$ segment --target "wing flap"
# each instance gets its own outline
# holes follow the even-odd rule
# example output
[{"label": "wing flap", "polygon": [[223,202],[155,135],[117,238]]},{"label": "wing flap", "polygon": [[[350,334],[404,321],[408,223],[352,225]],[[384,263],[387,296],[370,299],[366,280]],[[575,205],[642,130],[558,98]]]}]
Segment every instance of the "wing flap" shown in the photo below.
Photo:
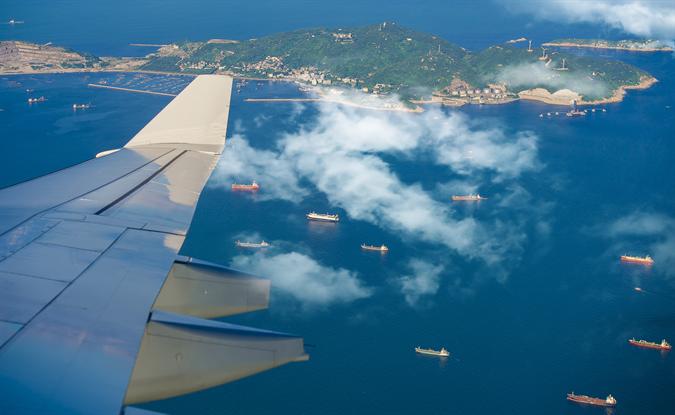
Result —
[{"label": "wing flap", "polygon": [[181,316],[169,313],[155,311],[146,328],[141,347],[125,399],[126,405],[171,397],[223,384],[291,362],[307,360],[302,338],[286,334],[213,321]]},{"label": "wing flap", "polygon": [[267,308],[269,303],[270,281],[203,261],[189,259],[189,261],[175,262],[152,308],[170,312],[205,318],[223,317]]}]

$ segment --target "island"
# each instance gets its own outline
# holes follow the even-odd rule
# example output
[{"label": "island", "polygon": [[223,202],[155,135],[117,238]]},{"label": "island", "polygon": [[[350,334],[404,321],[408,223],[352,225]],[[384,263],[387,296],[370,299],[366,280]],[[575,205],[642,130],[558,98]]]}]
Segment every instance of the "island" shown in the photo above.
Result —
[{"label": "island", "polygon": [[89,54],[77,52],[72,50],[47,44],[42,45],[20,41],[0,41],[0,74],[12,74],[70,72],[97,71],[107,70],[112,71],[125,71],[134,70],[145,63],[145,59],[107,57],[101,58]]},{"label": "island", "polygon": [[619,40],[587,39],[565,38],[550,41],[543,44],[545,46],[586,48],[607,49],[641,52],[673,52],[672,46],[657,40]]},{"label": "island", "polygon": [[409,110],[411,106],[434,103],[457,106],[467,104],[499,104],[521,99],[528,99],[556,105],[568,105],[574,101],[579,105],[620,101],[627,89],[648,87],[656,81],[649,73],[620,61],[577,55],[544,47],[535,48],[523,38],[490,47],[481,51],[473,52],[431,34],[415,31],[392,22],[384,22],[379,24],[352,28],[321,28],[297,30],[248,40],[213,39],[205,41],[187,41],[165,45],[143,58],[99,58],[49,46],[36,47],[20,42],[0,42],[0,73],[85,70],[98,71],[111,70],[190,74],[220,73],[242,78],[293,81],[303,84],[321,99],[333,100],[344,91],[357,90],[372,96],[389,96],[398,98]]}]

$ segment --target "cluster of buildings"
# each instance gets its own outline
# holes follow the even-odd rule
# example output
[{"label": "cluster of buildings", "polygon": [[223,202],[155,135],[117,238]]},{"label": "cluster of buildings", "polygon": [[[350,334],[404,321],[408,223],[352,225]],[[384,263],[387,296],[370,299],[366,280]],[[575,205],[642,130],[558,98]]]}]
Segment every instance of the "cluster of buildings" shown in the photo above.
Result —
[{"label": "cluster of buildings", "polygon": [[498,103],[507,101],[515,98],[516,96],[508,91],[505,85],[497,84],[491,84],[482,88],[475,88],[462,81],[453,81],[451,85],[443,89],[432,94],[432,101],[443,103],[449,105],[461,105],[465,103]]},{"label": "cluster of buildings", "polygon": [[336,33],[332,33],[332,34],[336,43],[353,43],[354,39],[352,33],[343,33],[340,32]]}]

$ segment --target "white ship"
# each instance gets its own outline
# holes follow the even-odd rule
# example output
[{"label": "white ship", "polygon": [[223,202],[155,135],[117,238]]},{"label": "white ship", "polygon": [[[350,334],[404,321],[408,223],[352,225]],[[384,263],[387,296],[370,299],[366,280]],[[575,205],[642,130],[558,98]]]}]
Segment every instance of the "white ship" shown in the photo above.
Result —
[{"label": "white ship", "polygon": [[265,248],[270,246],[270,244],[265,241],[264,240],[259,243],[249,242],[242,242],[238,240],[235,243],[236,246],[242,248]]},{"label": "white ship", "polygon": [[444,347],[439,351],[432,349],[425,349],[418,346],[419,347],[415,347],[416,354],[417,353],[427,355],[437,356],[442,357],[447,357],[450,355],[449,353]]},{"label": "white ship", "polygon": [[364,250],[373,251],[378,251],[384,253],[388,252],[389,248],[385,245],[383,244],[379,246],[372,245],[368,245],[364,243],[365,244],[361,244],[361,248]]},{"label": "white ship", "polygon": [[337,214],[320,214],[315,212],[311,212],[306,215],[307,219],[312,220],[319,221],[338,222],[339,220],[339,215]]},{"label": "white ship", "polygon": [[38,98],[28,98],[28,103],[31,104],[41,102],[45,102],[46,100],[47,99],[43,96],[42,96]]},{"label": "white ship", "polygon": [[90,108],[90,104],[73,104],[72,106],[73,110],[83,109],[87,109]]}]

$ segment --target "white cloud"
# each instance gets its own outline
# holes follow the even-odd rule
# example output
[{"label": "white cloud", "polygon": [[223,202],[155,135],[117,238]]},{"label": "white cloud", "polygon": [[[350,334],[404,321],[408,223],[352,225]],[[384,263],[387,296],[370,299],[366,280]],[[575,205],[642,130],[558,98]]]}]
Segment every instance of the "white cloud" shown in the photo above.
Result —
[{"label": "white cloud", "polygon": [[295,252],[272,255],[258,253],[248,256],[243,255],[233,258],[231,266],[235,268],[271,279],[273,289],[281,291],[308,307],[317,306],[325,306],[333,304],[350,302],[371,296],[372,290],[364,286],[355,273],[342,268],[331,268],[321,264],[309,256]]},{"label": "white cloud", "polygon": [[608,95],[609,89],[605,83],[596,79],[583,78],[564,72],[554,70],[549,68],[541,62],[505,66],[496,74],[498,81],[503,82],[515,89],[519,88],[526,89],[541,85],[551,92],[563,89],[569,89],[585,96],[600,97]]},{"label": "white cloud", "polygon": [[417,259],[413,259],[408,265],[412,274],[401,277],[397,281],[405,298],[407,303],[413,306],[417,304],[421,297],[436,294],[440,286],[440,276],[444,268],[440,265],[436,265]]},{"label": "white cloud", "polygon": [[500,182],[514,179],[525,172],[538,169],[536,136],[530,133],[508,134],[492,123],[476,123],[460,113],[447,114],[437,109],[421,114],[356,110],[350,107],[321,103],[316,117],[295,132],[281,135],[274,151],[254,149],[241,135],[231,139],[217,170],[217,180],[227,185],[233,180],[258,179],[262,187],[259,197],[270,197],[299,202],[310,192],[300,184],[308,183],[326,196],[332,205],[344,209],[351,219],[366,221],[406,237],[443,245],[471,259],[480,259],[491,265],[498,263],[505,252],[515,249],[523,242],[522,233],[511,227],[516,224],[496,221],[484,226],[471,217],[457,217],[446,195],[439,202],[419,184],[403,181],[392,169],[388,161],[393,157],[410,162],[433,163],[445,167],[464,181],[475,183],[487,181]]},{"label": "white cloud", "polygon": [[548,20],[558,22],[563,21],[575,23],[599,23],[635,36],[671,41],[675,38],[675,2],[668,0],[566,0],[549,0],[545,2],[534,2],[515,0],[501,0],[511,10],[533,14],[538,17]]},{"label": "white cloud", "polygon": [[503,130],[494,126],[475,125],[465,116],[460,113],[443,114],[439,111],[431,111],[423,117],[421,124],[427,127],[422,133],[427,141],[423,143],[433,152],[437,163],[448,167],[459,174],[470,177],[481,172],[491,172],[495,181],[501,181],[508,178],[514,178],[527,171],[535,170],[540,167],[537,161],[537,138],[534,134],[527,132],[520,132],[511,137],[507,136]]}]

